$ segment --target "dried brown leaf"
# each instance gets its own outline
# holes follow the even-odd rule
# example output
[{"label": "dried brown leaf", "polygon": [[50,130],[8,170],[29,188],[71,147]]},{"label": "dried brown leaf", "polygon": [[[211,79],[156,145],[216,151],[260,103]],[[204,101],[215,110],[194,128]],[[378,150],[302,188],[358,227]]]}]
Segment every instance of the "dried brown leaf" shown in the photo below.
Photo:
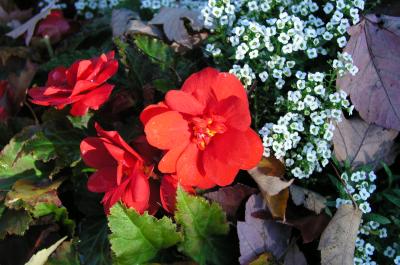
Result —
[{"label": "dried brown leaf", "polygon": [[400,17],[380,16],[370,14],[366,16],[359,24],[350,28],[349,32],[351,37],[344,52],[351,54],[355,65],[360,69],[356,77],[349,74],[337,80],[337,85],[348,93],[356,109],[359,113],[361,117],[369,123],[374,123],[387,128],[400,130],[400,77],[398,69],[400,69],[400,29],[398,25],[400,24]]},{"label": "dried brown leaf", "polygon": [[115,9],[112,11],[111,22],[111,26],[114,38],[116,36],[121,36],[126,32],[128,24],[131,20],[139,18],[138,14],[132,11],[132,10],[121,8],[123,9]]},{"label": "dried brown leaf", "polygon": [[31,40],[35,30],[36,24],[41,20],[45,18],[51,11],[51,10],[55,8],[55,2],[52,2],[46,7],[42,9],[40,13],[37,14],[31,18],[23,24],[11,31],[6,34],[8,36],[15,39],[21,36],[26,33],[25,38],[25,42],[26,46],[28,46]]},{"label": "dried brown leaf", "polygon": [[327,202],[326,198],[319,194],[310,190],[295,185],[291,185],[289,189],[290,189],[291,196],[294,203],[296,206],[302,205],[306,208],[318,214],[326,207],[326,202]]},{"label": "dried brown leaf", "polygon": [[149,25],[148,23],[138,20],[130,20],[126,28],[126,34],[143,34],[155,37],[161,38],[163,35],[163,34],[157,27],[153,25]]},{"label": "dried brown leaf", "polygon": [[311,215],[294,219],[288,217],[285,223],[294,227],[300,231],[303,239],[303,243],[309,243],[319,238],[321,234],[325,229],[329,223],[330,219],[327,215],[322,213],[318,215]]},{"label": "dried brown leaf", "polygon": [[359,166],[368,165],[375,169],[379,169],[382,161],[389,165],[393,163],[399,151],[398,144],[393,143],[398,134],[398,132],[394,130],[389,130],[373,124],[369,124],[358,118],[354,118],[352,119],[343,119],[343,121],[337,124],[333,139],[335,156],[340,161],[348,160],[353,168],[355,168]]},{"label": "dried brown leaf", "polygon": [[203,23],[200,12],[183,8],[171,8],[164,7],[160,11],[149,23],[155,25],[162,25],[165,34],[168,39],[177,43],[185,46],[192,49],[193,45],[192,40],[185,26],[185,19],[189,21],[190,27],[195,31],[200,31],[203,27]]},{"label": "dried brown leaf", "polygon": [[321,236],[318,249],[321,251],[321,265],[352,265],[353,263],[355,247],[355,243],[361,219],[362,213],[358,208],[353,207],[353,205],[342,205],[337,211],[325,230]]}]

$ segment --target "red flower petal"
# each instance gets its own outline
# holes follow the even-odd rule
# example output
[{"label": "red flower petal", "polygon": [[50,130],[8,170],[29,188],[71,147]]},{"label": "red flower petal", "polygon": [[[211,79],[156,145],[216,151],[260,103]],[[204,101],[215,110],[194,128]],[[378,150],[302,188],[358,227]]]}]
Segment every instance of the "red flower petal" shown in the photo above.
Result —
[{"label": "red flower petal", "polygon": [[202,153],[202,159],[204,171],[206,176],[216,183],[217,185],[222,186],[226,186],[231,184],[234,180],[239,170],[237,167],[230,165],[225,162],[218,159],[212,156],[207,150],[208,148]]},{"label": "red flower petal", "polygon": [[150,215],[155,215],[160,207],[160,200],[161,202],[160,193],[160,182],[152,179],[149,179],[150,191],[150,197],[148,205],[149,205],[148,211]]},{"label": "red flower petal", "polygon": [[109,191],[116,187],[117,183],[116,182],[116,176],[117,172],[115,167],[105,167],[98,170],[90,176],[90,177],[87,184],[88,190],[92,192],[96,192],[100,193]]},{"label": "red flower petal", "polygon": [[163,102],[160,102],[160,103],[152,105],[150,105],[143,110],[140,115],[140,119],[143,125],[144,125],[153,117],[159,114],[166,112],[170,110]]},{"label": "red flower petal", "polygon": [[232,74],[228,73],[219,73],[218,76],[212,84],[212,89],[218,101],[220,101],[231,96],[235,96],[239,98],[244,101],[246,105],[248,105],[248,101],[246,92],[242,84],[238,78]]},{"label": "red flower petal", "polygon": [[218,102],[216,106],[211,109],[215,112],[215,114],[222,116],[226,119],[225,125],[231,126],[236,129],[244,131],[248,129],[251,123],[251,118],[249,109],[248,105],[236,96],[232,96]]},{"label": "red flower petal", "polygon": [[166,94],[165,99],[166,104],[173,110],[183,113],[187,114],[196,115],[202,114],[205,107],[205,105],[200,103],[195,97],[190,94],[183,91],[175,90],[171,90]]},{"label": "red flower petal", "polygon": [[188,93],[192,94],[201,104],[206,105],[212,92],[211,86],[215,81],[219,73],[215,68],[208,67],[200,71],[191,75],[184,83],[181,90]]},{"label": "red flower petal", "polygon": [[88,166],[99,169],[99,168],[112,166],[116,167],[117,165],[116,161],[112,157],[107,150],[104,145],[104,141],[100,138],[94,137],[88,137],[83,140],[80,145],[81,155],[84,161]]},{"label": "red flower petal", "polygon": [[[96,76],[95,80],[97,83],[101,83],[105,82],[112,76],[117,72],[118,68],[118,61],[113,59],[112,60],[106,63],[103,67],[102,71]],[[107,59],[110,60],[110,58]]]},{"label": "red flower petal", "polygon": [[148,142],[152,145],[160,149],[171,149],[175,147],[190,137],[190,134],[188,126],[188,122],[183,118],[181,114],[176,111],[168,111],[155,116],[148,121],[145,126],[145,131]]},{"label": "red flower petal", "polygon": [[176,168],[177,160],[184,150],[189,143],[190,142],[186,141],[185,142],[173,148],[166,153],[165,154],[160,161],[158,165],[158,168],[161,172],[166,173],[172,173],[176,172]]},{"label": "red flower petal", "polygon": [[185,149],[178,159],[176,167],[177,169],[177,176],[179,180],[182,185],[191,186],[197,186],[200,181],[204,178],[204,174],[202,174],[200,170],[199,163],[200,152],[196,144],[190,143]]},{"label": "red flower petal", "polygon": [[230,128],[225,134],[215,136],[210,144],[206,148],[204,157],[211,157],[228,165],[242,169],[250,169],[257,165],[261,159],[263,151],[262,143],[260,137],[250,128],[244,132]]},{"label": "red flower petal", "polygon": [[134,209],[140,213],[142,213],[148,208],[148,204],[150,195],[150,188],[149,184],[148,179],[143,173],[137,173],[133,176],[128,177],[130,182],[128,186],[127,186],[121,199],[123,203],[127,206]]}]

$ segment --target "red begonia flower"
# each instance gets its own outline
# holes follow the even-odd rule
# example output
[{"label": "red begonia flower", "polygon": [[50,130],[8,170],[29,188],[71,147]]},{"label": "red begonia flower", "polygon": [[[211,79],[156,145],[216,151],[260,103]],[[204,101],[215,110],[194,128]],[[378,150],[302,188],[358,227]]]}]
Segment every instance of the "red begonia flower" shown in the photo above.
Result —
[{"label": "red begonia flower", "polygon": [[103,54],[99,57],[88,60],[79,60],[73,63],[69,68],[61,67],[57,67],[49,73],[46,86],[42,87],[34,87],[29,90],[29,94],[33,103],[45,106],[54,106],[59,109],[63,108],[67,105],[72,104],[70,114],[74,116],[84,116],[90,108],[96,110],[109,98],[114,86],[105,82],[114,75],[118,68],[118,62],[114,57],[114,52],[112,51],[106,54]]},{"label": "red begonia flower", "polygon": [[181,185],[209,188],[216,185],[223,186],[231,184],[240,169],[249,169],[257,165],[261,158],[263,151],[261,139],[250,127],[251,120],[247,96],[244,87],[234,75],[227,73],[221,73],[212,68],[207,68],[190,76],[185,82],[181,90],[172,90],[167,93],[164,101],[156,105],[150,105],[142,113],[140,118],[145,127],[145,131],[148,142],[152,145],[166,152],[158,165],[159,170],[164,173],[176,173]]},{"label": "red begonia flower", "polygon": [[[176,175],[164,175],[161,182],[160,193],[160,197],[162,205],[165,210],[170,213],[174,213],[175,212],[176,204],[176,195],[178,184],[178,179]],[[195,190],[190,186],[185,186],[181,185],[182,188],[187,192],[191,194],[195,194]]]},{"label": "red begonia flower", "polygon": [[52,42],[57,42],[61,40],[64,35],[68,34],[71,30],[71,22],[65,18],[64,18],[63,14],[61,10],[52,10],[50,14],[45,18],[39,22],[37,26],[35,35],[43,37],[48,36]]},{"label": "red begonia flower", "polygon": [[99,137],[90,137],[86,138],[82,141],[80,146],[82,158],[87,165],[98,170],[90,176],[88,183],[88,189],[93,192],[105,193],[102,202],[107,213],[112,206],[120,200],[128,207],[133,208],[141,214],[149,207],[150,189],[148,177],[152,168],[145,167],[143,158],[127,144],[116,131],[104,131],[97,123],[95,126]]}]

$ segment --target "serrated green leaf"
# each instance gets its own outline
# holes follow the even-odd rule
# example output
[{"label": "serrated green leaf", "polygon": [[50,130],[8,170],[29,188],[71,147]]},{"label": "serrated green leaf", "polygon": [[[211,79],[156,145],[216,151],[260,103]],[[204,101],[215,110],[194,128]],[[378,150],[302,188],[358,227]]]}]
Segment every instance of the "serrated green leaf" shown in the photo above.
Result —
[{"label": "serrated green leaf", "polygon": [[61,223],[62,225],[66,227],[71,235],[74,233],[75,227],[75,222],[71,219],[69,219],[68,212],[66,208],[62,206],[58,206],[54,204],[50,203],[38,203],[32,211],[32,215],[36,218],[38,218],[49,215],[53,215],[54,221]]},{"label": "serrated green leaf", "polygon": [[80,263],[78,257],[77,250],[76,252],[76,247],[73,241],[64,241],[49,258],[45,264],[46,265],[79,265]]},{"label": "serrated green leaf", "polygon": [[21,178],[30,178],[43,177],[43,173],[41,171],[38,167],[37,162],[33,156],[28,154],[21,156],[21,151],[25,142],[33,136],[36,132],[40,130],[40,127],[36,126],[29,126],[24,128],[21,132],[13,137],[0,153],[0,189],[9,189],[15,181]]},{"label": "serrated green leaf", "polygon": [[106,219],[97,217],[92,219],[86,219],[82,221],[79,227],[79,236],[80,240],[78,246],[78,251],[80,255],[82,264],[87,265],[108,265],[112,264],[111,262],[110,247],[108,239],[108,229]]},{"label": "serrated green leaf", "polygon": [[210,203],[202,197],[198,197],[187,194],[179,186],[177,193],[177,210],[175,213],[176,222],[182,226],[184,235],[184,240],[179,246],[179,250],[183,252],[194,260],[200,264],[224,264],[224,255],[221,250],[222,250],[224,243],[221,236],[228,234],[229,230],[229,226],[227,222],[225,214],[220,206],[216,203]]},{"label": "serrated green leaf", "polygon": [[93,57],[98,56],[100,51],[98,49],[94,48],[89,48],[91,49],[83,50],[70,50],[64,53],[59,54],[55,56],[50,60],[44,64],[40,65],[39,69],[45,72],[49,72],[55,68],[60,66],[64,66],[67,67],[71,65],[77,60],[89,59]]},{"label": "serrated green leaf", "polygon": [[174,54],[172,50],[168,45],[157,39],[149,36],[143,35],[139,35],[135,36],[135,43],[138,48],[144,53],[151,58],[153,62],[164,65],[165,67],[170,66],[173,62],[173,58]]},{"label": "serrated green leaf", "polygon": [[22,236],[28,229],[30,225],[33,220],[29,213],[23,210],[18,210],[6,209],[3,214],[0,220],[0,239],[4,239],[6,235],[17,235]]},{"label": "serrated green leaf", "polygon": [[159,220],[145,212],[142,216],[134,210],[126,208],[120,204],[117,204],[111,208],[111,213],[108,218],[110,228],[112,232],[110,236],[111,247],[116,257],[116,264],[125,265],[146,263],[155,258],[158,252],[162,249],[168,248],[178,243],[181,239],[181,235],[176,230],[176,225],[171,222],[173,221],[166,216]]}]

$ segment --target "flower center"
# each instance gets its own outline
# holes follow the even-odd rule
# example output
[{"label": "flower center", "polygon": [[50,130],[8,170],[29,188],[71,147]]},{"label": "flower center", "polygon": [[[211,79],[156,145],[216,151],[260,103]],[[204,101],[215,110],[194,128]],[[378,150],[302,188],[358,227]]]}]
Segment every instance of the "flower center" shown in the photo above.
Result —
[{"label": "flower center", "polygon": [[224,117],[216,115],[212,115],[208,116],[198,117],[193,117],[190,122],[192,129],[192,141],[197,144],[197,146],[200,150],[204,150],[205,148],[210,142],[213,136],[217,134],[223,134],[227,128],[224,124],[226,120]]}]

